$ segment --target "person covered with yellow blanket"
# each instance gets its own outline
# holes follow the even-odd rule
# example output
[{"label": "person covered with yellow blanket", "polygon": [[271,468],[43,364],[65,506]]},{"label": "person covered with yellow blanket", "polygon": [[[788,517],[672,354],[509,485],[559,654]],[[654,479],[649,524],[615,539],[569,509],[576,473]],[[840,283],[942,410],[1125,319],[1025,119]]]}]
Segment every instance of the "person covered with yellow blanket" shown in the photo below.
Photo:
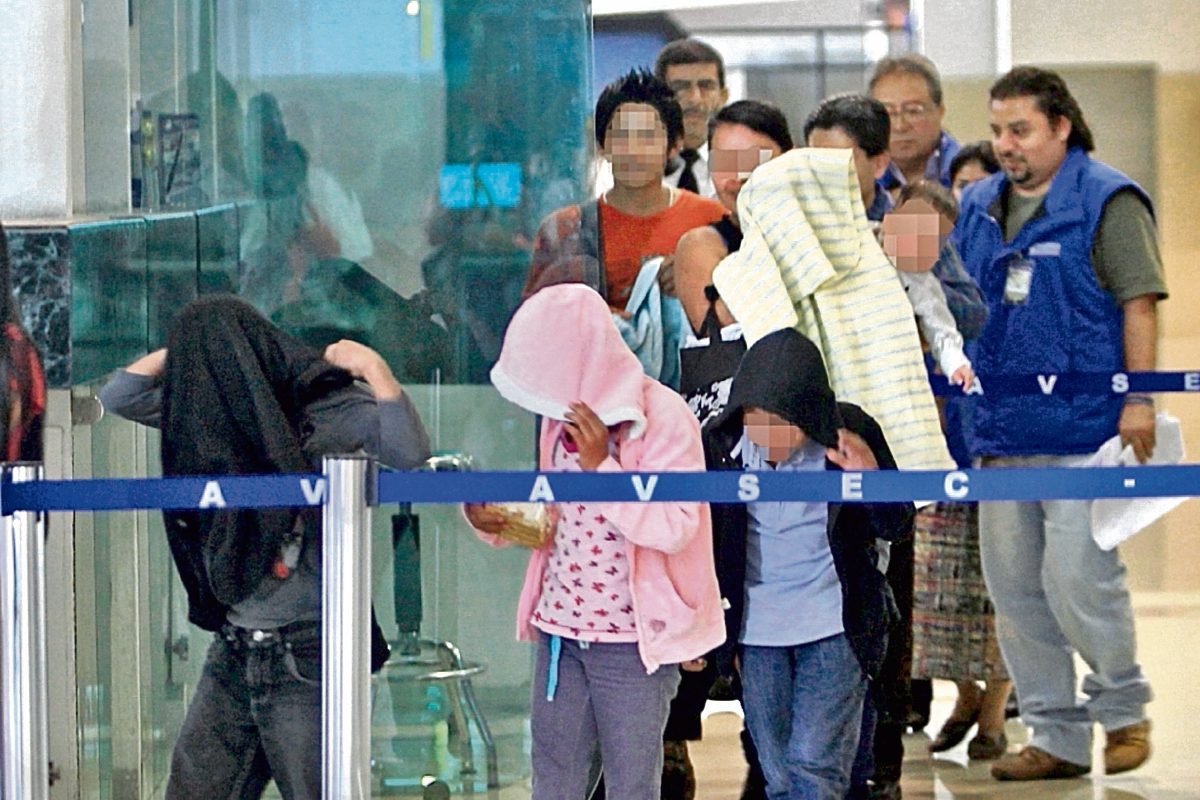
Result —
[{"label": "person covered with yellow blanket", "polygon": [[839,398],[859,405],[879,422],[901,469],[953,469],[930,386],[913,312],[893,266],[869,230],[850,151],[801,147],[757,168],[738,196],[738,213],[744,235],[742,247],[721,261],[714,274],[714,284],[735,318],[742,324],[748,347],[772,331],[793,327],[818,345],[829,371],[831,387]]}]

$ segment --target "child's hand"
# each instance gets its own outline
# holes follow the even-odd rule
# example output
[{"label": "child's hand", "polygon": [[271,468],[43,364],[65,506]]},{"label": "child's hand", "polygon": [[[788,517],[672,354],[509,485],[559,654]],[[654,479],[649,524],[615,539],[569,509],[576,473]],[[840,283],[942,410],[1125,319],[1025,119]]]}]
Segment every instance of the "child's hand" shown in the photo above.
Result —
[{"label": "child's hand", "polygon": [[707,665],[707,661],[704,657],[699,658],[686,661],[680,663],[680,666],[683,671],[692,672],[699,672],[704,670]]},{"label": "child's hand", "polygon": [[507,520],[504,513],[487,504],[465,503],[463,506],[464,512],[470,524],[477,530],[490,535],[499,535],[507,525]]},{"label": "child's hand", "polygon": [[950,377],[950,382],[954,385],[961,386],[964,392],[969,390],[975,379],[974,373],[970,364],[965,364],[957,369]]},{"label": "child's hand", "polygon": [[565,427],[577,446],[580,466],[585,471],[595,471],[608,455],[609,430],[589,406],[581,402],[570,403],[570,410],[566,414]]},{"label": "child's hand", "polygon": [[677,293],[675,277],[675,259],[674,255],[668,255],[663,258],[658,273],[658,281],[661,293],[666,296],[675,297]]},{"label": "child's hand", "polygon": [[829,460],[846,471],[858,471],[873,470],[878,468],[878,464],[868,444],[858,435],[844,428],[838,430],[838,448],[827,448],[826,455]]}]

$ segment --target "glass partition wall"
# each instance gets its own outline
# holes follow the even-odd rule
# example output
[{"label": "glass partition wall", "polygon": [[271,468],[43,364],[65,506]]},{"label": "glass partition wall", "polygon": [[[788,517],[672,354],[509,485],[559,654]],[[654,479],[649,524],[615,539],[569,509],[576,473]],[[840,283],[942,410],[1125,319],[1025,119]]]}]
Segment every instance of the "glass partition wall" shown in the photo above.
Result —
[{"label": "glass partition wall", "polygon": [[[134,0],[129,5],[130,166],[133,215],[121,240],[129,244],[109,268],[121,281],[79,275],[74,303],[81,324],[95,323],[95,342],[82,340],[74,395],[94,394],[108,371],[163,343],[174,314],[197,293],[235,291],[291,333],[319,348],[342,337],[363,341],[384,355],[422,412],[436,452],[467,455],[477,469],[528,469],[534,467],[535,420],[498,397],[486,379],[523,283],[535,230],[545,213],[581,198],[589,156],[591,16],[583,0]],[[526,553],[488,548],[472,537],[455,507],[380,508],[374,514],[375,609],[394,656],[373,682],[373,796],[419,795],[435,779],[460,794],[528,797],[530,651],[513,639],[513,619]],[[80,796],[90,798],[155,797],[164,791],[171,750],[211,637],[186,623],[186,600],[171,563],[158,513],[76,514],[76,594]],[[152,475],[159,471],[157,435],[118,419],[108,418],[73,429],[76,477]],[[84,106],[89,130],[101,131],[113,98],[94,98]],[[85,16],[85,51],[100,54],[113,26],[90,30]],[[114,234],[105,228],[71,233],[81,250]],[[102,325],[96,308],[132,308]],[[113,292],[139,296],[108,303]],[[113,82],[85,82],[87,92]]]},{"label": "glass partition wall", "polygon": [[590,43],[586,2],[502,2],[369,0],[349,4],[326,0],[136,0],[135,7],[137,88],[132,113],[138,125],[131,154],[134,206],[152,213],[236,203],[240,212],[240,271],[234,288],[291,331],[319,340],[350,333],[379,347],[409,380],[482,383],[528,261],[529,243],[543,214],[577,198],[588,148]]}]

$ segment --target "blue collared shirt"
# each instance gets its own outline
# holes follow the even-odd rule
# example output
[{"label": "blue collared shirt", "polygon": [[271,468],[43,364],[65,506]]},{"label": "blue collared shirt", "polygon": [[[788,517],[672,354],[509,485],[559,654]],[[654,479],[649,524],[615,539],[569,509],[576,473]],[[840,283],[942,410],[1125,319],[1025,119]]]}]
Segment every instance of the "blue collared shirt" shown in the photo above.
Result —
[{"label": "blue collared shirt", "polygon": [[[944,186],[950,188],[950,164],[961,148],[960,144],[949,134],[943,130],[940,136],[938,146],[927,161],[924,173],[925,180],[936,180]],[[883,187],[890,191],[902,186],[907,182],[897,164],[893,161],[889,165],[882,179]]]},{"label": "blue collared shirt", "polygon": [[874,223],[878,223],[882,222],[884,215],[891,211],[894,207],[894,201],[886,189],[883,178],[876,182],[875,198],[870,207],[866,209],[866,215],[868,220]]},{"label": "blue collared shirt", "polygon": [[[748,503],[747,560],[744,615],[739,640],[743,644],[784,647],[809,643],[843,632],[841,583],[837,574],[828,540],[828,504],[823,502]],[[816,472],[826,469],[825,447],[809,440],[786,460],[771,467],[766,458],[766,452],[743,435],[740,452],[744,467],[750,471]]]}]

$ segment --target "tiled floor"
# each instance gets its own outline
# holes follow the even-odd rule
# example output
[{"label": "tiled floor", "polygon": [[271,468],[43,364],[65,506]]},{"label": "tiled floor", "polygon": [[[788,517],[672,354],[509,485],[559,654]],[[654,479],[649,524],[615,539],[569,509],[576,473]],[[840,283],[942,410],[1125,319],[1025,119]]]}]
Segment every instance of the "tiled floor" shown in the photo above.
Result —
[{"label": "tiled floor", "polygon": [[[953,687],[950,683],[936,682],[933,717],[927,733],[907,737],[903,789],[905,800],[950,800],[954,798],[1030,800],[1177,800],[1200,799],[1200,755],[1195,746],[1200,730],[1200,636],[1200,592],[1175,593],[1140,591],[1134,594],[1140,657],[1154,687],[1156,698],[1149,708],[1154,725],[1153,737],[1154,756],[1142,769],[1113,778],[1100,775],[1075,780],[1028,783],[1000,783],[989,777],[989,763],[968,762],[965,744],[934,759],[926,751],[930,735],[937,731],[953,706]],[[691,745],[698,781],[697,800],[738,800],[745,769],[738,738],[741,718],[727,710],[727,704],[706,719],[704,739]],[[529,780],[508,778],[502,791],[454,796],[485,797],[489,800],[529,800]],[[1018,748],[1025,738],[1023,726],[1010,720],[1008,732],[1011,747]],[[1097,732],[1095,763],[1101,763],[1102,736]]]},{"label": "tiled floor", "polygon": [[[952,798],[1010,798],[1022,800],[1176,800],[1200,798],[1200,754],[1195,747],[1200,729],[1200,682],[1197,678],[1200,661],[1200,593],[1177,594],[1135,593],[1140,657],[1157,694],[1149,710],[1154,724],[1153,736],[1154,756],[1142,769],[1116,777],[1099,776],[1067,781],[1027,783],[998,783],[989,776],[987,763],[967,761],[966,744],[932,759],[926,750],[929,738],[926,734],[907,737],[903,789],[905,800],[948,800]],[[704,740],[695,744],[691,752],[698,772],[697,800],[738,800],[744,769],[737,737],[741,719],[730,713],[719,713],[706,719]],[[937,731],[953,705],[953,685],[938,681],[929,734]],[[1011,721],[1007,735],[1014,748],[1025,738],[1022,726]],[[1098,731],[1096,764],[1103,741]]]}]

